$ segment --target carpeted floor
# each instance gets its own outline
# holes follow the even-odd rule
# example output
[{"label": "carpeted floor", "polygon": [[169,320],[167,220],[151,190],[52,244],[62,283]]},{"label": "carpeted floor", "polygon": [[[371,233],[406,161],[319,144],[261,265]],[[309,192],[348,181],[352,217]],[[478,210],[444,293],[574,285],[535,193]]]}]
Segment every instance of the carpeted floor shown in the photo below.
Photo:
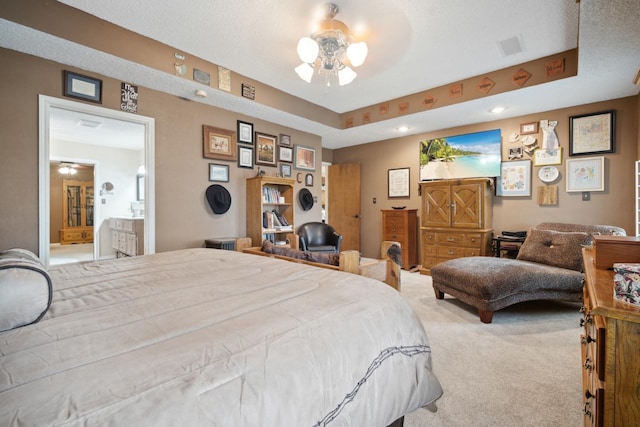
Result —
[{"label": "carpeted floor", "polygon": [[491,324],[481,324],[474,309],[447,295],[444,300],[436,300],[429,276],[402,271],[402,293],[410,302],[424,324],[432,348],[434,368],[445,392],[438,402],[438,410],[435,414],[421,408],[405,417],[405,427],[448,426],[537,426],[571,427],[583,425],[581,380],[580,325],[579,304],[550,301],[522,303],[497,312]]},{"label": "carpeted floor", "polygon": [[50,265],[55,265],[64,264],[82,261],[94,260],[93,249],[93,243],[88,243],[86,244],[72,244],[68,245],[52,244],[50,246]]}]

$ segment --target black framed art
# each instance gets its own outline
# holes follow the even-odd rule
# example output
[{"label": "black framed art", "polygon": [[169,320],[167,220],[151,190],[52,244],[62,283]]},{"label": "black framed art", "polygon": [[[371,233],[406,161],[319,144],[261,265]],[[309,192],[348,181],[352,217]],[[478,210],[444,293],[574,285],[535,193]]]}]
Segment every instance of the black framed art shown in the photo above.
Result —
[{"label": "black framed art", "polygon": [[609,110],[596,113],[572,116],[570,117],[569,138],[569,155],[573,156],[586,155],[598,153],[611,153],[615,152],[615,110]]}]

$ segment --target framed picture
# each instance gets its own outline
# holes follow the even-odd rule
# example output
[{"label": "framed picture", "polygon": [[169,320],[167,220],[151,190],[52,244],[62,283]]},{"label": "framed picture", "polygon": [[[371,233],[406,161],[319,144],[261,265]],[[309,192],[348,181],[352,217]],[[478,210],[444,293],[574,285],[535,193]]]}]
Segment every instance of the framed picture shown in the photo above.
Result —
[{"label": "framed picture", "polygon": [[253,125],[254,124],[238,120],[237,123],[237,128],[238,142],[240,143],[253,145],[254,141],[253,140]]},{"label": "framed picture", "polygon": [[68,71],[64,70],[64,96],[76,98],[101,104],[102,96],[102,81],[98,79],[93,78]]},{"label": "framed picture", "polygon": [[575,156],[599,153],[611,153],[615,152],[615,110],[610,110],[597,113],[574,116],[570,116],[569,140],[570,156]]},{"label": "framed picture", "polygon": [[599,191],[604,191],[604,156],[575,159],[567,159],[566,164],[566,192],[572,192]]},{"label": "framed picture", "polygon": [[536,149],[533,154],[533,161],[535,166],[541,166],[561,164],[562,162],[562,147],[552,149]]},{"label": "framed picture", "polygon": [[229,166],[227,165],[216,164],[210,163],[209,166],[209,181],[222,182],[229,182]]},{"label": "framed picture", "polygon": [[256,149],[255,158],[255,165],[276,166],[276,149],[277,137],[259,132],[255,132]]},{"label": "framed picture", "polygon": [[410,168],[399,168],[395,169],[388,169],[388,198],[395,198],[410,197]]},{"label": "framed picture", "polygon": [[289,147],[286,147],[283,146],[279,147],[279,161],[291,163],[293,162],[293,149]]},{"label": "framed picture", "polygon": [[246,168],[253,169],[253,147],[238,146],[238,167],[242,168]]},{"label": "framed picture", "polygon": [[523,147],[510,147],[509,150],[508,155],[508,159],[511,160],[518,159],[522,159],[523,157]]},{"label": "framed picture", "polygon": [[529,123],[524,123],[520,125],[520,135],[535,134],[539,132],[539,122],[531,122]]},{"label": "framed picture", "polygon": [[295,167],[298,169],[311,170],[315,170],[315,159],[316,151],[315,149],[298,145],[294,145],[295,159]]},{"label": "framed picture", "polygon": [[281,163],[280,166],[280,173],[282,177],[291,177],[292,175],[292,165],[288,163]]},{"label": "framed picture", "polygon": [[499,196],[531,196],[531,160],[519,160],[521,161],[505,162],[501,163],[501,174],[497,179],[496,194]]},{"label": "framed picture", "polygon": [[314,178],[313,174],[309,173],[308,172],[305,176],[305,186],[310,187],[312,187],[313,186]]},{"label": "framed picture", "polygon": [[203,144],[204,150],[203,154],[204,158],[231,161],[236,161],[237,155],[235,136],[235,132],[228,130],[207,125],[203,125]]},{"label": "framed picture", "polygon": [[279,145],[289,147],[291,147],[291,138],[289,135],[281,134],[279,136]]}]

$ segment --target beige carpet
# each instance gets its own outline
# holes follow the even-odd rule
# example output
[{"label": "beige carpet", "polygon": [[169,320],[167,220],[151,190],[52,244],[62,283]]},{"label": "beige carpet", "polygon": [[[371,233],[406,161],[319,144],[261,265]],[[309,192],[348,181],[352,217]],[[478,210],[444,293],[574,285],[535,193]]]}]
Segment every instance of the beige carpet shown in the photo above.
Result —
[{"label": "beige carpet", "polygon": [[71,244],[67,245],[53,244],[50,245],[50,265],[56,265],[84,261],[89,261],[94,259],[93,250],[93,243],[88,243],[86,244]]},{"label": "beige carpet", "polygon": [[582,409],[580,335],[580,304],[549,301],[522,303],[495,313],[492,324],[481,324],[474,309],[449,296],[436,301],[429,276],[402,271],[402,293],[410,302],[424,324],[432,349],[434,369],[445,391],[438,403],[438,410],[435,414],[421,408],[405,417],[405,427],[442,426],[546,426],[563,427],[582,426]]}]

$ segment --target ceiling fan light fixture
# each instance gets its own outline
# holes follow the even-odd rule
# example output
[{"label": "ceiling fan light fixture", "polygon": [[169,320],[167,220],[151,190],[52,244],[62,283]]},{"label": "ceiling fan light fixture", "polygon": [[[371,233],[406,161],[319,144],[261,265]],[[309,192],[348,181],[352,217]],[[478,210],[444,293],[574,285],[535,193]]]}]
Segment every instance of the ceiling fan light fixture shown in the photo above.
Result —
[{"label": "ceiling fan light fixture", "polygon": [[357,42],[359,43],[354,43],[348,46],[347,51],[347,56],[352,66],[357,67],[363,64],[365,60],[368,53],[368,48],[365,42]]},{"label": "ceiling fan light fixture", "polygon": [[353,71],[350,67],[346,66],[343,67],[343,68],[338,71],[338,77],[339,85],[342,86],[346,85],[350,83],[357,77],[357,73]]},{"label": "ceiling fan light fixture", "polygon": [[310,83],[316,73],[325,78],[327,86],[331,86],[331,80],[338,79],[338,84],[342,86],[351,83],[357,75],[348,65],[357,67],[363,64],[368,54],[368,48],[365,42],[355,42],[346,24],[341,21],[333,19],[339,10],[337,5],[329,3],[324,6],[325,15],[318,25],[318,29],[310,36],[301,38],[297,46],[297,54],[304,63],[295,68],[296,73],[305,81]]},{"label": "ceiling fan light fixture", "polygon": [[298,43],[297,48],[297,52],[301,60],[305,63],[313,63],[317,59],[319,51],[319,47],[316,41],[309,37],[302,37]]},{"label": "ceiling fan light fixture", "polygon": [[311,65],[307,63],[304,63],[295,68],[296,72],[300,78],[308,83],[310,83],[312,79],[314,73],[314,69]]}]

